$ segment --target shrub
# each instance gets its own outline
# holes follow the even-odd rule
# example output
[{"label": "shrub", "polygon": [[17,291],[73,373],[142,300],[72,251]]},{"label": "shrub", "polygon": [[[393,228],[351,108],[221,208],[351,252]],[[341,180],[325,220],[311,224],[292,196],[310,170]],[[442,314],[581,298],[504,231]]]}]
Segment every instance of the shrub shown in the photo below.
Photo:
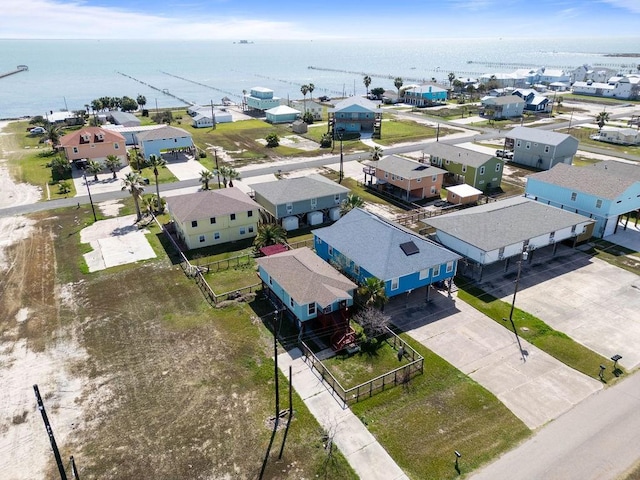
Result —
[{"label": "shrub", "polygon": [[278,147],[279,145],[279,138],[277,134],[275,133],[270,133],[264,138],[267,142],[267,147],[271,148]]}]

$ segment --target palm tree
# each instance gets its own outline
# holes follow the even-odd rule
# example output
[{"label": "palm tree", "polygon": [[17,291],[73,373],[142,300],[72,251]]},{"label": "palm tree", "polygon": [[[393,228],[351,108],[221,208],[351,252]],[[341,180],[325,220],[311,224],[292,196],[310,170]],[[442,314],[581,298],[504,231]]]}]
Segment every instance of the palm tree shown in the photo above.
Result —
[{"label": "palm tree", "polygon": [[312,102],[313,101],[313,97],[312,95],[315,88],[314,84],[313,83],[309,83],[308,86],[308,93],[310,94],[310,98]]},{"label": "palm tree", "polygon": [[229,187],[233,187],[233,180],[240,178],[240,174],[234,168],[227,166],[221,166],[218,170],[220,174],[223,178],[223,183],[225,188]]},{"label": "palm tree", "polygon": [[366,95],[368,99],[369,96],[369,87],[372,81],[371,77],[369,75],[365,75],[363,79],[363,82],[365,86],[366,90]]},{"label": "palm tree", "polygon": [[452,87],[453,81],[454,81],[456,77],[455,73],[451,72],[450,72],[447,77],[449,81],[450,85],[450,89]]},{"label": "palm tree", "polygon": [[144,191],[144,184],[142,178],[139,174],[134,172],[131,172],[126,174],[125,178],[122,181],[122,190],[128,190],[132,196],[134,201],[137,217],[137,221],[140,221],[142,218],[140,207],[140,200]]},{"label": "palm tree", "polygon": [[304,97],[304,108],[306,114],[306,95],[309,91],[309,86],[305,84],[306,85],[302,85],[300,90]]},{"label": "palm tree", "polygon": [[287,236],[286,230],[281,226],[275,223],[261,223],[258,227],[257,235],[254,240],[254,245],[256,249],[259,249],[266,246],[273,245],[286,242]]},{"label": "palm tree", "polygon": [[345,200],[341,201],[340,210],[341,216],[346,214],[353,209],[362,207],[364,204],[364,199],[354,194],[350,193]]},{"label": "palm tree", "polygon": [[103,168],[102,164],[101,163],[94,160],[89,160],[86,169],[89,173],[94,175],[94,181],[98,182],[98,178],[97,174],[101,172]]},{"label": "palm tree", "polygon": [[121,160],[115,155],[108,155],[106,158],[105,163],[106,167],[111,171],[113,175],[113,179],[117,179],[116,172],[119,167],[120,168],[121,164]]},{"label": "palm tree", "polygon": [[601,111],[596,117],[596,122],[599,127],[600,132],[608,120],[609,121],[610,118],[609,113],[605,112],[607,111]]},{"label": "palm tree", "polygon": [[154,154],[150,154],[148,162],[149,166],[153,167],[153,172],[155,177],[156,191],[157,198],[158,204],[158,211],[162,211],[160,209],[162,205],[161,200],[159,189],[158,176],[159,172],[158,171],[158,167],[162,167],[162,166],[166,165],[166,161],[160,156]]},{"label": "palm tree", "polygon": [[397,89],[398,93],[398,101],[400,101],[400,89],[403,85],[403,79],[400,77],[396,77],[394,80],[394,85]]},{"label": "palm tree", "polygon": [[378,161],[383,155],[383,150],[380,146],[376,146],[373,148],[371,160],[372,159],[374,161]]},{"label": "palm tree", "polygon": [[374,306],[383,310],[384,305],[388,300],[385,289],[385,282],[375,277],[367,277],[363,284],[358,288],[357,292],[360,297],[362,302],[367,306]]},{"label": "palm tree", "polygon": [[240,174],[238,171],[233,168],[229,167],[229,169],[227,173],[227,177],[229,181],[229,187],[233,187],[233,180],[241,179],[240,178]]},{"label": "palm tree", "polygon": [[143,95],[138,95],[136,99],[136,101],[140,107],[142,109],[143,109],[147,102],[146,97]]},{"label": "palm tree", "polygon": [[199,172],[200,176],[200,181],[203,185],[203,190],[209,190],[209,182],[213,177],[214,176],[213,172],[212,172],[208,170],[201,170],[203,171]]},{"label": "palm tree", "polygon": [[61,135],[61,131],[60,127],[52,123],[48,123],[45,128],[46,128],[46,137],[51,143],[51,145],[54,150],[59,141]]}]

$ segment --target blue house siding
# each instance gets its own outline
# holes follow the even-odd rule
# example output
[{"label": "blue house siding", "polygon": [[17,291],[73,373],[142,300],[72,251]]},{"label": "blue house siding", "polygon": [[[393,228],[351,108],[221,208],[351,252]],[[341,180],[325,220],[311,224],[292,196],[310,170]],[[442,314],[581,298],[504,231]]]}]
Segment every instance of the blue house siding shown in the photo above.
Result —
[{"label": "blue house siding", "polygon": [[192,137],[183,137],[181,138],[175,138],[159,140],[154,140],[142,141],[141,149],[147,159],[152,154],[160,156],[162,151],[184,148],[189,148],[193,147]]},{"label": "blue house siding", "polygon": [[312,199],[307,199],[295,202],[291,202],[291,209],[288,208],[286,203],[277,205],[275,218],[279,219],[293,215],[299,215],[308,213],[314,211],[328,209],[340,206],[343,200],[347,198],[349,192],[342,192],[342,193],[316,198],[315,207],[312,203]]},{"label": "blue house siding", "polygon": [[[434,267],[430,268],[425,274],[424,278],[420,278],[421,272],[415,272],[398,278],[398,288],[392,289],[392,285],[393,279],[382,279],[385,283],[385,293],[390,297],[411,291],[437,282],[446,280],[454,277],[457,270],[457,260],[451,262],[451,271],[447,272],[447,263],[440,265],[438,274],[434,275]],[[360,284],[364,283],[367,278],[375,276],[361,266],[357,267],[354,262],[347,258],[347,262],[343,261],[344,256],[336,249],[330,246],[318,237],[314,236],[314,242],[316,253],[320,257],[330,263],[334,262],[340,266],[344,270],[346,274]]]}]

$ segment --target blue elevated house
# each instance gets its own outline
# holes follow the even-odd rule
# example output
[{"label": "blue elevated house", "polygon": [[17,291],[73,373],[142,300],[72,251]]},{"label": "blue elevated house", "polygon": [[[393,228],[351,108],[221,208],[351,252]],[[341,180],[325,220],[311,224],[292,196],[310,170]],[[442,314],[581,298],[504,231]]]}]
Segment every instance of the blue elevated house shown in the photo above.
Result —
[{"label": "blue elevated house", "polygon": [[[336,264],[359,283],[363,283],[368,277],[375,277],[384,281],[387,296],[391,297],[437,283],[448,281],[450,289],[452,278],[456,275],[457,263],[461,256],[397,224],[392,223],[362,209],[355,208],[331,226],[313,230],[316,253],[325,260]],[[427,288],[427,300],[430,292]]]},{"label": "blue elevated house", "polygon": [[300,330],[308,326],[318,328],[320,332],[330,332],[330,344],[336,351],[355,341],[355,334],[349,325],[348,308],[353,305],[353,297],[357,285],[329,265],[307,247],[304,247],[256,259],[258,271],[264,290],[271,299],[294,320]]},{"label": "blue elevated house", "polygon": [[[621,221],[626,214],[628,223],[631,212],[637,212],[640,208],[640,166],[630,163],[614,161],[603,161],[588,167],[578,167],[561,163],[556,165],[552,169],[527,176],[526,197],[591,218],[596,221],[594,235],[601,238],[617,233]],[[626,229],[626,223],[621,226]]]},{"label": "blue elevated house", "polygon": [[381,132],[382,112],[375,103],[362,97],[354,96],[345,99],[337,103],[334,108],[328,109],[328,131],[334,139],[339,139],[341,135],[350,136],[357,135],[363,133],[371,133],[373,138],[380,138]]},{"label": "blue elevated house", "polygon": [[448,92],[446,89],[433,85],[427,85],[429,84],[407,89],[404,93],[404,103],[410,105],[421,107],[425,107],[445,103],[448,97]]},{"label": "blue elevated house", "polygon": [[153,154],[160,157],[163,153],[182,152],[193,152],[194,146],[191,134],[182,129],[170,126],[164,126],[156,129],[140,131],[134,134],[134,138],[143,156],[147,159]]}]

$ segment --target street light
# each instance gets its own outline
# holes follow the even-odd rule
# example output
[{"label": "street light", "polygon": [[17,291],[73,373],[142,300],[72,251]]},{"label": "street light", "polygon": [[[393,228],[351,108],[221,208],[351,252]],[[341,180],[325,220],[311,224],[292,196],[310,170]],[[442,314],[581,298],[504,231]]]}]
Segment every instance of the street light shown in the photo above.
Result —
[{"label": "street light", "polygon": [[93,203],[91,194],[88,181],[86,175],[83,170],[83,176],[87,189],[90,202],[93,214],[94,222],[96,222],[97,221],[94,204]]}]

